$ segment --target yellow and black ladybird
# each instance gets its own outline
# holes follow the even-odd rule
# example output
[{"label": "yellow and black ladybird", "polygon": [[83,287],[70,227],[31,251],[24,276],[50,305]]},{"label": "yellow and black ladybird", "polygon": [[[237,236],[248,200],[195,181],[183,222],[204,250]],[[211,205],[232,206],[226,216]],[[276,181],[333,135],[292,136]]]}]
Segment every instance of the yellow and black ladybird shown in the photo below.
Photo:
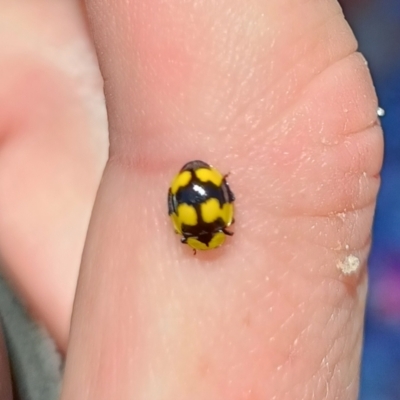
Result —
[{"label": "yellow and black ladybird", "polygon": [[220,246],[224,243],[226,235],[230,236],[234,234],[226,229],[234,222],[234,210],[233,203],[235,199],[234,195],[230,189],[225,176],[208,164],[202,161],[197,160],[186,163],[173,180],[168,193],[168,211],[176,232],[182,235],[181,242],[187,244],[194,249],[194,253],[198,250],[204,250],[213,249]]}]

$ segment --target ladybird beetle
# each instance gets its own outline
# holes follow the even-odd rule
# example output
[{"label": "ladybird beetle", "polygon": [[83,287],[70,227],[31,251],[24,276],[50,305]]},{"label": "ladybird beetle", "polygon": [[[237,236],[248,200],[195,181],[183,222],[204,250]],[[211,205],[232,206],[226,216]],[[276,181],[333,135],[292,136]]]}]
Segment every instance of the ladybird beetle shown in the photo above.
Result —
[{"label": "ladybird beetle", "polygon": [[233,233],[226,229],[234,222],[234,210],[233,203],[235,198],[227,182],[226,177],[210,165],[202,161],[196,160],[186,163],[173,180],[168,193],[168,212],[173,224],[176,233],[182,235],[181,242],[190,246],[196,255],[196,250],[205,250],[217,248],[223,244],[227,235],[232,237]]}]

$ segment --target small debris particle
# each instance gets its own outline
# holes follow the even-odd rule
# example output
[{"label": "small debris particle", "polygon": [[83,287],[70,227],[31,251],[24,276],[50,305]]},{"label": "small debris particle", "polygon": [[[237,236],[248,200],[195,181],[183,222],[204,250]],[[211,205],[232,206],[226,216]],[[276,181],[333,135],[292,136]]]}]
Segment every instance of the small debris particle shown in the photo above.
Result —
[{"label": "small debris particle", "polygon": [[343,261],[339,261],[337,264],[337,268],[342,271],[343,274],[348,275],[349,275],[357,271],[360,265],[360,261],[359,258],[353,255],[348,255]]},{"label": "small debris particle", "polygon": [[385,114],[385,110],[383,109],[384,108],[378,107],[377,111],[377,115],[380,117],[383,117]]}]

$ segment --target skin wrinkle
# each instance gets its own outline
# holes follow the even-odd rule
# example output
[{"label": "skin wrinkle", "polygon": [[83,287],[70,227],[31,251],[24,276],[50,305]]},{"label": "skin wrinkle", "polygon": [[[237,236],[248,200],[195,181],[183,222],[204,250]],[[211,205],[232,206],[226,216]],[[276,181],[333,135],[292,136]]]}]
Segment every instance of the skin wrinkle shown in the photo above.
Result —
[{"label": "skin wrinkle", "polygon": [[[303,104],[299,103],[297,112],[295,109],[289,108],[288,116],[282,116],[284,123],[282,129],[278,129],[279,125],[278,122],[272,125],[269,132],[272,135],[274,131],[278,132],[279,134],[275,140],[283,139],[295,129],[296,117],[300,116],[303,120],[308,113],[311,116],[306,120],[315,122],[315,115],[318,114],[318,109],[316,109],[315,104],[319,104],[320,100],[319,99],[310,104],[307,103]],[[329,127],[323,119],[320,127],[316,128],[307,129],[306,132],[314,132],[309,138],[312,140],[312,143],[325,145],[329,147],[337,145],[342,142],[338,140],[338,129],[333,129]],[[342,128],[341,136],[343,136],[343,140],[349,139],[350,136],[352,136],[377,125],[380,126],[379,120],[377,119],[376,112],[377,101],[375,97],[374,100],[369,108],[371,116],[371,122],[366,126],[364,121],[362,126],[355,128],[347,132]],[[320,78],[318,77],[317,82],[311,83],[307,91],[302,93],[303,101],[306,94],[310,100],[318,97],[319,93],[313,93],[314,86],[318,83]],[[322,129],[323,127],[332,131],[333,140],[332,143],[327,142],[325,135],[321,140]],[[360,57],[360,53],[355,53],[355,57]],[[290,125],[287,127],[288,121],[292,121]],[[294,113],[294,117],[288,118],[292,114]],[[345,86],[341,85],[341,87],[345,90]],[[318,118],[317,123],[321,122],[320,121]],[[340,95],[341,99],[344,96]],[[305,113],[300,110],[305,110]]]},{"label": "skin wrinkle", "polygon": [[[368,234],[365,239],[361,240],[357,239],[359,235],[353,235],[354,231],[360,232],[360,229],[356,229],[358,216],[361,212],[369,216],[366,223],[364,215],[362,219],[363,226],[369,226],[368,222],[372,223],[372,218],[371,214],[374,208],[373,203],[366,208],[359,210],[347,211],[347,219],[352,218],[356,220],[349,225],[349,221],[343,222],[341,218],[332,220],[332,216],[322,216],[312,217],[313,221],[315,221],[313,225],[314,229],[308,230],[303,230],[300,219],[304,221],[305,226],[309,225],[306,220],[310,217],[287,217],[287,219],[293,223],[299,224],[298,232],[303,234],[301,238],[297,238],[302,242],[308,241],[307,242],[316,246],[327,249],[329,251],[339,252],[344,250],[348,252],[350,248],[354,251],[359,251],[363,250],[368,246],[372,236]],[[332,225],[324,227],[329,231],[336,230],[339,235],[344,238],[341,241],[342,245],[338,248],[337,243],[323,239],[319,241],[317,236],[321,235],[323,231],[320,230],[326,225],[326,220],[331,218]],[[307,236],[307,233],[311,233],[316,232],[311,236]],[[308,237],[305,241],[304,237]]]},{"label": "skin wrinkle", "polygon": [[[347,143],[352,143],[348,140],[350,140],[350,138],[347,138]],[[365,171],[365,170],[363,167],[362,170],[363,174]],[[370,175],[374,176],[377,174],[373,173]],[[377,164],[377,168],[381,165],[379,164],[381,163]],[[368,138],[371,138],[371,136],[368,136]],[[353,138],[354,141],[357,138]],[[354,135],[352,136],[358,136],[356,135],[352,134]],[[365,136],[365,133],[362,134]],[[373,133],[370,131],[369,131],[369,132]],[[373,136],[372,137],[373,139]],[[364,157],[365,159],[365,156]]]},{"label": "skin wrinkle", "polygon": [[[328,344],[328,349],[326,353],[323,357],[319,365],[315,371],[310,378],[309,383],[316,379],[319,380],[323,378],[327,382],[331,382],[334,377],[334,369],[330,370],[329,368],[325,368],[326,364],[325,361],[331,359],[332,363],[334,366],[338,365],[338,361],[342,359],[341,354],[344,350],[343,349],[343,345],[337,343],[341,342],[341,338],[333,335],[334,339],[333,341],[328,341],[329,345]],[[326,370],[327,375],[320,375],[321,370]],[[325,398],[321,394],[316,398]],[[300,386],[301,382],[297,384],[295,382],[295,386]],[[315,385],[311,383],[310,386],[315,388]],[[335,356],[332,361],[332,354],[336,355]],[[327,325],[329,327],[329,320]],[[342,324],[345,326],[345,323]]]},{"label": "skin wrinkle", "polygon": [[[353,337],[353,340],[350,344],[348,336],[342,335],[341,337],[340,335],[335,338],[328,350],[326,358],[329,359],[329,356],[336,353],[336,355],[331,362],[334,367],[330,369],[330,373],[328,376],[328,381],[332,381],[335,377],[340,380],[346,378],[344,377],[338,376],[334,373],[338,370],[340,371],[340,364],[347,364],[348,358],[352,359],[353,357],[348,356],[349,352],[345,350],[345,345],[341,345],[339,341],[345,341],[347,348],[359,353],[360,351],[360,347],[359,343],[361,343],[360,338],[358,333]],[[346,321],[344,321],[344,325],[348,323],[352,319],[354,313],[353,310],[350,310],[348,317]]]},{"label": "skin wrinkle", "polygon": [[[321,278],[326,278],[332,279],[333,276],[335,280],[341,281],[341,278],[337,276],[337,271],[336,266],[333,265],[341,258],[344,258],[348,253],[350,249],[346,249],[342,253],[334,249],[330,249],[325,246],[321,245],[313,245],[317,249],[325,249],[325,256],[331,260],[332,257],[329,256],[329,254],[333,254],[333,261],[328,264],[322,263],[318,271]],[[352,249],[351,252],[358,254],[359,258],[365,261],[361,264],[363,265],[365,264],[369,250],[370,238],[370,234],[365,245],[366,246],[359,249]],[[303,245],[310,245],[309,241],[305,240],[299,240],[299,246]],[[285,278],[284,273],[281,278],[282,282]],[[295,271],[291,270],[291,274]],[[314,272],[312,269],[310,272]]]},{"label": "skin wrinkle", "polygon": [[[364,124],[364,126],[356,131],[354,131],[343,137],[343,140],[348,140],[353,136],[366,130],[370,126],[369,123],[366,127]],[[336,146],[343,143],[343,141],[335,143]],[[376,121],[376,120],[371,124],[374,126]],[[288,140],[288,138],[284,137],[283,138],[284,140]],[[320,145],[324,147],[325,143],[324,143]],[[334,148],[335,146],[331,147]],[[374,107],[370,108],[373,109],[373,108]],[[319,144],[318,141],[317,144]],[[303,100],[304,102],[304,99]],[[347,136],[349,137],[346,137]]]},{"label": "skin wrinkle", "polygon": [[[281,204],[278,210],[278,205],[277,203],[274,209],[275,201],[274,197],[270,196],[271,205],[267,206],[272,209],[274,214],[284,217],[307,216],[313,217],[318,216],[322,216],[333,213],[347,213],[349,209],[351,211],[362,209],[370,206],[370,205],[373,200],[367,199],[363,200],[360,205],[352,199],[352,193],[350,188],[345,189],[351,193],[343,193],[342,197],[350,197],[350,199],[345,202],[345,206],[339,204],[338,208],[334,210],[319,212],[314,210],[306,211],[303,206],[293,212],[291,209],[292,205],[291,203]],[[372,177],[370,181],[374,184],[372,190],[368,190],[368,186],[365,191],[369,192],[368,197],[372,199],[376,194],[378,190],[380,180],[374,177]],[[290,181],[283,185],[281,181],[279,184],[284,192]],[[271,187],[275,191],[274,195],[278,196],[277,188],[271,182]],[[321,205],[323,210],[327,210],[328,208],[325,203]],[[332,186],[336,179],[332,179],[332,183],[327,182],[326,185]],[[354,179],[350,181],[348,178],[349,186]],[[297,191],[296,196],[297,196],[302,193]],[[360,181],[357,178],[357,187]],[[295,181],[299,182],[298,177]],[[281,208],[286,207],[285,211]],[[314,199],[315,207],[317,206]],[[253,204],[257,204],[256,200]]]},{"label": "skin wrinkle", "polygon": [[[265,112],[267,103],[264,96],[257,92],[252,92],[252,97],[245,102],[245,105],[242,110],[235,110],[235,119],[238,120],[250,110],[253,104],[262,103],[264,106],[264,112]],[[298,58],[294,60],[289,69],[283,73],[279,79],[266,89],[262,89],[273,94],[274,90],[274,87],[278,85],[282,81],[287,78],[290,72],[298,69],[298,62],[309,54],[303,52]],[[319,75],[323,73],[325,70],[324,68],[314,75],[312,79],[301,87],[296,89],[300,92],[305,92],[309,84]],[[302,99],[300,95],[296,100],[285,105],[283,113],[296,107],[296,106]],[[275,121],[280,121],[282,117],[282,113],[277,113],[275,110],[274,117],[269,124],[273,126]],[[344,55],[343,58],[353,53],[354,49],[349,49],[349,53]],[[300,36],[297,40],[299,42],[303,39],[306,34]],[[240,98],[240,92],[233,98]],[[268,103],[270,108],[274,103],[273,101]],[[328,60],[327,65],[331,65],[332,64],[330,60]],[[322,28],[325,27],[322,23],[318,25]],[[266,67],[263,63],[259,68]],[[272,128],[267,129],[272,133]],[[285,53],[288,51],[285,48]],[[234,126],[231,122],[231,127]],[[228,128],[224,128],[226,131]]]},{"label": "skin wrinkle", "polygon": [[[342,322],[340,326],[346,326],[348,319],[350,319],[352,312],[352,308],[349,308],[349,312],[346,319],[342,318]],[[326,357],[328,359],[329,354],[335,350],[334,346],[336,345],[336,342],[330,342],[330,347],[329,345],[328,350]],[[333,323],[335,319],[333,312],[328,318],[327,322],[322,325],[324,326],[330,326],[332,321]],[[303,333],[308,331],[309,325],[306,325],[302,332],[296,337],[294,343],[300,338],[305,334]],[[339,306],[337,309],[338,313],[337,315],[342,315],[343,311],[343,307]],[[310,298],[310,302],[314,301],[312,300],[313,296],[311,293]],[[343,352],[343,345],[341,348],[339,345],[339,350]],[[341,336],[336,336],[336,341],[340,339]],[[320,300],[320,296],[317,295],[316,298]],[[313,376],[318,374],[318,370],[317,370]],[[336,356],[340,360],[340,354]],[[316,286],[315,291],[317,291],[318,286]],[[286,324],[284,323],[280,326],[282,327]],[[341,301],[341,297],[339,296],[339,300]],[[335,333],[331,336],[335,337]],[[338,330],[342,329],[339,326]],[[327,291],[328,294],[331,291]],[[321,396],[317,398],[322,398]],[[281,366],[284,367],[284,365]]]}]

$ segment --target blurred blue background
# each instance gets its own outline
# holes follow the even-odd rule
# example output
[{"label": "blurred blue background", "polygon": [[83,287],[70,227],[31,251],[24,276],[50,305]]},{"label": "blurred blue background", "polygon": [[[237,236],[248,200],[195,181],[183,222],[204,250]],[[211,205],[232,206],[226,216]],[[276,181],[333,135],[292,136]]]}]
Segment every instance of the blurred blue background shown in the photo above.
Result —
[{"label": "blurred blue background", "polygon": [[375,83],[380,105],[386,113],[382,120],[385,137],[385,156],[382,177],[382,183],[375,220],[373,247],[369,263],[370,276],[369,296],[366,319],[360,400],[400,400],[400,133],[400,0],[340,0],[347,19],[352,27],[359,42],[359,49],[367,58]]}]

